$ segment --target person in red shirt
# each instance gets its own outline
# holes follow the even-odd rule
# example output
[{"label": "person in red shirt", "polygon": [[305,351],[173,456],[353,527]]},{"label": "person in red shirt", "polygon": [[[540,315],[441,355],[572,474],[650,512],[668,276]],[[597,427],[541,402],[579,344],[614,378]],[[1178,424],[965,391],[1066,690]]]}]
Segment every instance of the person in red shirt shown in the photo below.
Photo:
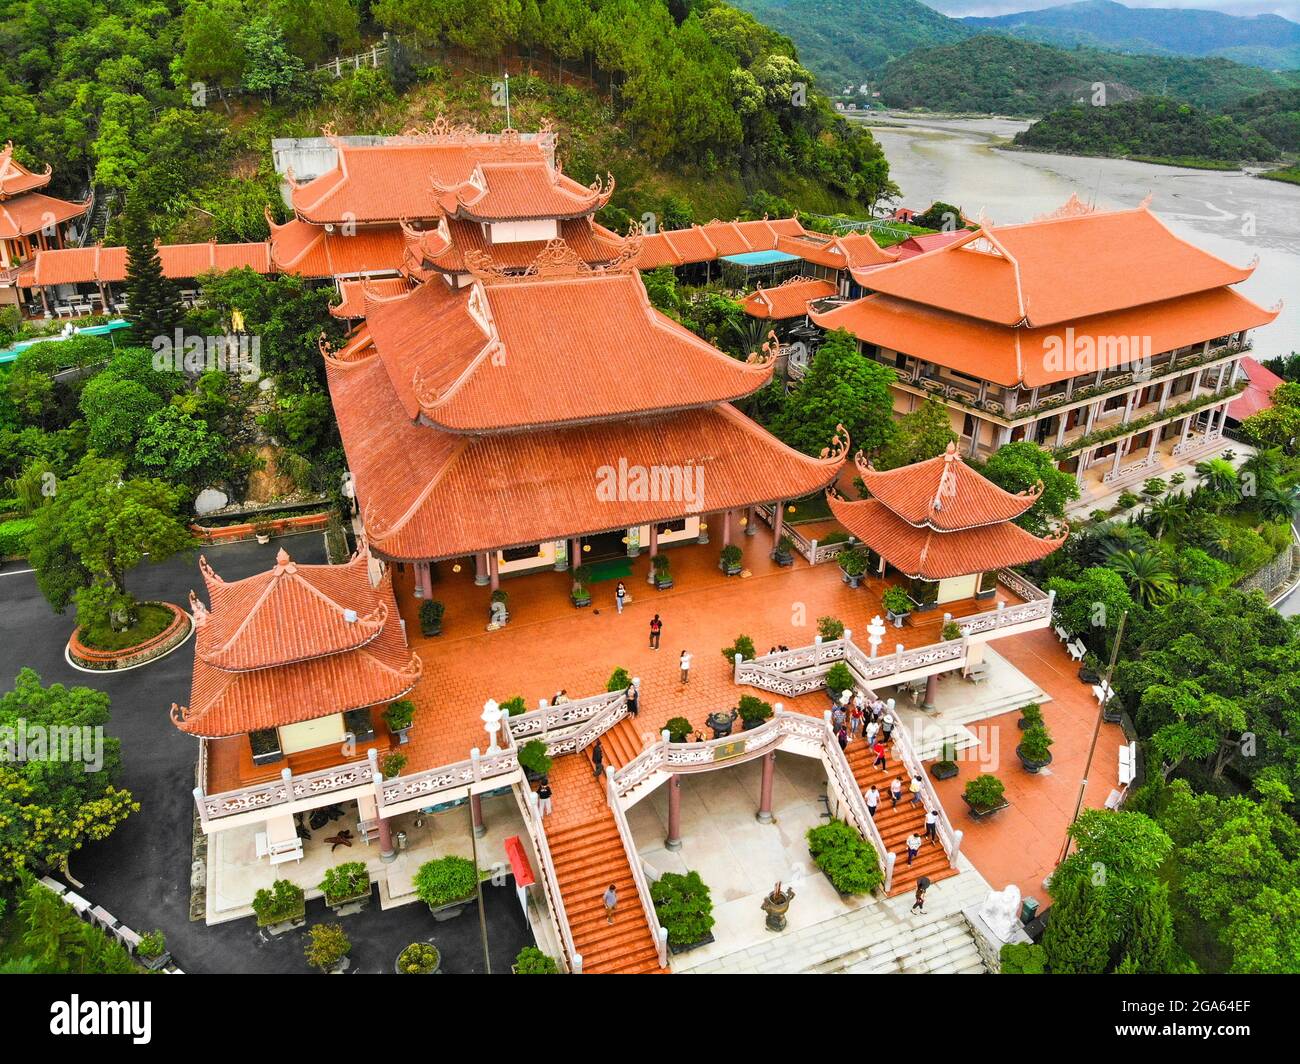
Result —
[{"label": "person in red shirt", "polygon": [[875,759],[873,763],[873,768],[879,768],[882,770],[887,770],[886,747],[882,740],[878,738],[872,748],[875,755]]}]

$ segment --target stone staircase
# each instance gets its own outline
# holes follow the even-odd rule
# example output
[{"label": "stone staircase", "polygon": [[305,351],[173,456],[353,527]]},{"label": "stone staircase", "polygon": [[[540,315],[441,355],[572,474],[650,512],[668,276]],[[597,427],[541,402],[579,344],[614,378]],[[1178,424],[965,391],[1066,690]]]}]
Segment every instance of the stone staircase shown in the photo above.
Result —
[{"label": "stone staircase", "polygon": [[[846,755],[860,791],[864,792],[874,783],[880,791],[880,800],[875,823],[887,850],[896,855],[893,881],[889,897],[914,892],[916,881],[926,875],[932,883],[957,874],[940,843],[924,841],[918,856],[909,867],[906,857],[906,839],[914,831],[924,839],[925,805],[921,804],[912,805],[906,789],[911,777],[905,766],[898,758],[891,757],[888,772],[873,768],[871,749],[860,738],[849,746]],[[890,808],[889,787],[892,780],[899,777],[903,779],[904,793],[896,808]]]},{"label": "stone staircase", "polygon": [[[639,722],[637,718],[624,717],[600,737],[604,758],[604,765],[620,769],[641,753],[647,743],[653,744],[659,740],[660,735],[643,722]],[[592,758],[593,745],[587,747],[585,753],[588,763]]]},{"label": "stone staircase", "polygon": [[960,914],[953,914],[916,927],[900,926],[867,945],[828,959],[805,970],[810,974],[985,974],[986,970],[968,925]]}]

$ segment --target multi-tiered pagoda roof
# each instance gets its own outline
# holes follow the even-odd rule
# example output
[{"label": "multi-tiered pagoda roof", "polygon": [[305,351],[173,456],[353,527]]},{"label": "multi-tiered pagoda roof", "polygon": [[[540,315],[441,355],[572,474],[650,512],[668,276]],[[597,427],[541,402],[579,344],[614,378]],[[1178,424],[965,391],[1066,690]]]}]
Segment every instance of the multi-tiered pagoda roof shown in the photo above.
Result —
[{"label": "multi-tiered pagoda roof", "polygon": [[80,203],[55,198],[38,191],[48,185],[52,177],[52,169],[48,167],[44,172],[36,172],[23,165],[14,156],[14,144],[8,141],[0,152],[0,241],[29,236],[44,230],[51,233],[60,224],[79,217],[90,208],[90,200]]}]

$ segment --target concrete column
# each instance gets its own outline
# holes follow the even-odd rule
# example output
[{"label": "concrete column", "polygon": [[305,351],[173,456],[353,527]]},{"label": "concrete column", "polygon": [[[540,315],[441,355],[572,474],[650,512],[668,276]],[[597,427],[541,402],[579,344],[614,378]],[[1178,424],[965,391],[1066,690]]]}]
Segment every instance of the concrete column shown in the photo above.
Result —
[{"label": "concrete column", "polygon": [[1087,407],[1087,415],[1084,434],[1087,435],[1092,432],[1099,411],[1101,406],[1101,399],[1096,399]]},{"label": "concrete column", "polygon": [[570,540],[570,567],[574,571],[583,564],[581,548],[581,537],[572,537]]},{"label": "concrete column", "polygon": [[494,550],[488,553],[488,564],[490,585],[492,590],[495,591],[499,589],[500,583],[497,551]]},{"label": "concrete column", "polygon": [[982,421],[979,417],[972,417],[972,424],[971,441],[968,453],[971,458],[976,456],[981,429]]},{"label": "concrete column", "polygon": [[476,586],[486,586],[489,582],[488,567],[487,556],[485,552],[480,552],[475,555],[475,582]]},{"label": "concrete column", "polygon": [[1117,474],[1120,466],[1124,451],[1123,441],[1117,442],[1113,458],[1111,470],[1112,474]]},{"label": "concrete column", "polygon": [[1184,421],[1183,428],[1180,439],[1180,444],[1186,442],[1195,416],[1194,413],[1188,415]]},{"label": "concrete column", "polygon": [[428,561],[415,562],[415,571],[422,598],[427,601],[432,599],[431,573],[431,565]]},{"label": "concrete column", "polygon": [[768,824],[773,822],[772,809],[772,803],[775,757],[775,751],[771,751],[762,758],[762,771],[759,808],[756,815],[756,819],[759,823]]},{"label": "concrete column", "polygon": [[747,508],[746,517],[745,536],[752,536],[756,534],[758,530],[758,520],[757,507],[751,506]]},{"label": "concrete column", "polygon": [[1221,390],[1224,385],[1224,378],[1225,372],[1228,368],[1228,364],[1226,363],[1220,366],[1215,388],[1216,392]]},{"label": "concrete column", "polygon": [[383,817],[377,817],[376,821],[381,860],[387,862],[395,860],[396,854],[391,828],[390,819]]},{"label": "concrete column", "polygon": [[567,546],[566,544],[564,557],[560,557],[559,545],[566,543],[565,539],[555,541],[556,553],[556,559],[554,567],[554,571],[561,572],[566,571],[569,566],[569,560],[567,556]]},{"label": "concrete column", "polygon": [[476,794],[470,794],[469,801],[473,831],[475,838],[482,838],[486,833],[486,828],[483,816],[481,796]]},{"label": "concrete column", "polygon": [[1168,402],[1173,383],[1173,378],[1169,378],[1164,383],[1158,407],[1158,413],[1163,414]]},{"label": "concrete column", "polygon": [[1058,428],[1055,443],[1055,447],[1060,447],[1064,441],[1064,437],[1068,420],[1068,412],[1062,412],[1058,417]]},{"label": "concrete column", "polygon": [[668,782],[668,798],[669,802],[668,831],[665,841],[665,848],[670,851],[680,850],[681,846],[680,812],[681,800],[681,775],[673,775]]},{"label": "concrete column", "polygon": [[773,536],[774,548],[784,533],[783,529],[784,523],[784,500],[778,500],[774,505],[773,530]]},{"label": "concrete column", "polygon": [[1082,488],[1088,463],[1092,453],[1092,449],[1088,448],[1080,452],[1076,474],[1076,482],[1079,487]]},{"label": "concrete column", "polygon": [[933,674],[927,678],[925,694],[922,708],[926,710],[932,710],[936,708],[935,701],[937,697],[939,674]]},{"label": "concrete column", "polygon": [[653,584],[655,571],[653,560],[658,555],[658,539],[657,524],[652,521],[649,526],[649,541],[648,548],[651,561],[648,572],[647,579],[647,583]]},{"label": "concrete column", "polygon": [[722,527],[722,543],[723,547],[731,545],[731,535],[732,513],[729,509],[722,512],[720,516]]}]

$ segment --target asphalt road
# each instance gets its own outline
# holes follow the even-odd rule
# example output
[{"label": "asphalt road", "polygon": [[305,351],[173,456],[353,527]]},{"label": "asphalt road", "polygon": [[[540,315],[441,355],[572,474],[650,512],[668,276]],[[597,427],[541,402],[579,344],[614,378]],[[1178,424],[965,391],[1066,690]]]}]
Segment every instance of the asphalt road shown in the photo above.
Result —
[{"label": "asphalt road", "polygon": [[[45,684],[87,685],[109,693],[112,703],[109,733],[121,740],[123,768],[119,781],[142,806],[105,841],[90,844],[72,858],[71,871],[85,886],[77,891],[140,932],[161,927],[176,962],[187,972],[307,973],[300,931],[264,942],[251,918],[211,927],[188,920],[196,740],[178,731],[169,720],[170,704],[188,702],[194,640],[166,658],[135,670],[110,675],[89,674],[70,668],[62,654],[75,623],[71,608],[64,617],[53,614],[24,563],[11,563],[0,570],[0,691],[10,691],[19,668],[34,667]],[[374,899],[368,911],[341,921],[353,942],[352,971],[391,973],[397,953],[411,941],[433,940],[443,953],[443,973],[482,973],[485,969],[477,912],[473,910],[440,924],[418,903],[383,912]],[[203,552],[219,575],[231,581],[269,568],[280,545],[305,564],[326,561],[323,536],[313,533],[274,540],[264,547],[251,542],[205,547]],[[484,886],[492,972],[503,972],[532,937],[511,888]],[[161,599],[188,607],[188,591],[203,589],[195,550],[158,564],[144,563],[129,575],[128,588],[141,599]],[[319,899],[308,904],[309,924],[332,916]]]}]

